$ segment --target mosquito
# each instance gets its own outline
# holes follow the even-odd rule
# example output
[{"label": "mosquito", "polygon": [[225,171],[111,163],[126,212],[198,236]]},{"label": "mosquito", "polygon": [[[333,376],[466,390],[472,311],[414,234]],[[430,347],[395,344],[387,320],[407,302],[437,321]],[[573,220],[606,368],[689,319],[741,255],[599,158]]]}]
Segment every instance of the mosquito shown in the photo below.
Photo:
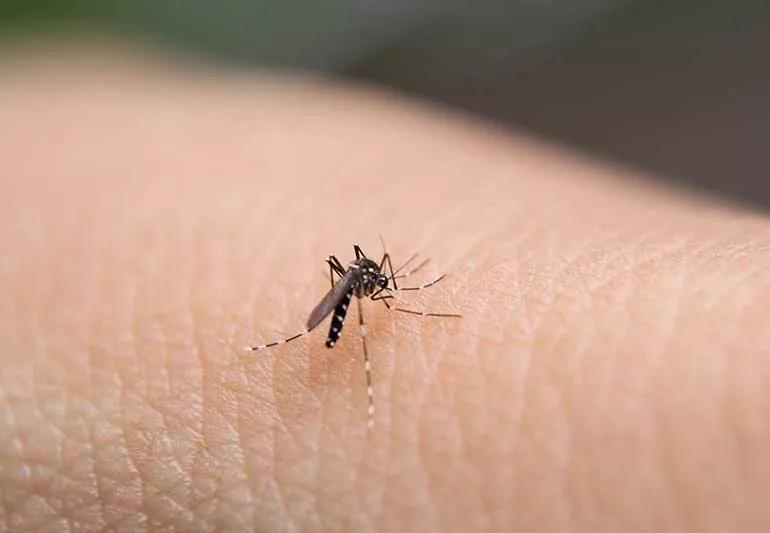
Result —
[{"label": "mosquito", "polygon": [[312,311],[307,320],[305,329],[293,336],[261,345],[249,346],[248,350],[255,351],[265,349],[290,342],[307,334],[315,328],[332,313],[329,331],[324,346],[332,349],[340,338],[351,300],[355,295],[358,309],[359,330],[362,343],[368,402],[368,429],[374,427],[374,392],[372,384],[370,359],[366,341],[367,333],[364,322],[361,300],[368,297],[373,301],[381,301],[389,310],[427,317],[461,318],[460,314],[418,311],[399,307],[388,301],[394,299],[394,293],[402,291],[418,291],[433,286],[446,277],[442,275],[427,284],[411,287],[399,287],[397,280],[405,278],[424,267],[428,258],[409,271],[401,272],[417,258],[416,253],[397,269],[393,269],[390,255],[386,250],[383,242],[383,255],[379,263],[369,259],[358,245],[354,244],[355,259],[345,268],[333,253],[325,260],[329,267],[330,289]]}]

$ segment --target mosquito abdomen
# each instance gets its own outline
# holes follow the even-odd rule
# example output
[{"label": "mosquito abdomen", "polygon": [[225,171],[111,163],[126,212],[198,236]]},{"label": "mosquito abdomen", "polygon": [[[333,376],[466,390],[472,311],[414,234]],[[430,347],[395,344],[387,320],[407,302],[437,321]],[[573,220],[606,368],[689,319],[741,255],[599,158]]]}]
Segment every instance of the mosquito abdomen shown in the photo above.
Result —
[{"label": "mosquito abdomen", "polygon": [[327,348],[332,348],[340,337],[344,322],[351,299],[353,295],[353,290],[346,293],[340,302],[335,308],[332,318],[328,335],[325,344]]}]

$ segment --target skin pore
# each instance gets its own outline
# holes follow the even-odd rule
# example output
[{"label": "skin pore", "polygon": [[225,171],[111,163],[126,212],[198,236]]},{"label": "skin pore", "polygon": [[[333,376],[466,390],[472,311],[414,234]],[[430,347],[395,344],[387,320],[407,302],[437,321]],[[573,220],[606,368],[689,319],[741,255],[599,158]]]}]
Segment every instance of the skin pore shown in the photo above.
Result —
[{"label": "skin pore", "polygon": [[[0,189],[0,530],[147,529],[293,531],[766,531],[770,524],[770,399],[770,222],[767,217],[656,185],[643,176],[397,96],[307,79],[285,79],[172,67],[124,58],[30,59],[3,62],[0,72],[0,150],[3,166]],[[327,321],[301,340],[255,353],[243,348],[296,334],[329,286],[324,260],[332,251],[347,265],[357,241],[370,257],[381,255],[380,233],[397,265],[417,251],[432,260],[411,282],[418,285],[447,272],[447,278],[427,290],[399,295],[399,305],[419,310],[463,314],[462,320],[393,314],[380,302],[362,301],[372,368],[377,424],[367,433],[367,395],[355,308],[334,350],[324,347]]]}]

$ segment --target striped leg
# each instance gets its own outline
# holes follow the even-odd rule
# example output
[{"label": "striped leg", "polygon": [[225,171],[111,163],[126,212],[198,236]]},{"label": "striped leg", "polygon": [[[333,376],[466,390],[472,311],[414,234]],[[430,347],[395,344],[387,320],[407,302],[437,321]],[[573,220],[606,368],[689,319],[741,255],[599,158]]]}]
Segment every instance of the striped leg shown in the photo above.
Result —
[{"label": "striped leg", "polygon": [[303,336],[310,332],[305,328],[304,330],[291,337],[261,345],[251,346],[246,347],[246,350],[251,351],[256,351],[287,343]]},{"label": "striped leg", "polygon": [[[426,258],[426,259],[412,269],[402,273],[393,276],[394,279],[400,279],[405,278],[418,271],[424,267],[430,260],[430,258]],[[395,272],[399,272],[401,269],[399,269]],[[406,266],[407,262],[404,266]],[[417,256],[412,256],[415,257]]]},{"label": "striped leg", "polygon": [[372,386],[371,369],[371,364],[367,348],[366,337],[367,332],[364,323],[362,311],[361,299],[357,298],[360,333],[364,356],[364,365],[367,387],[368,409],[368,429],[371,430],[374,425],[374,414],[375,410],[374,401],[374,391]]},{"label": "striped leg", "polygon": [[394,297],[390,294],[386,296],[380,296],[375,299],[384,301],[383,302],[389,310],[402,312],[421,316],[430,317],[439,317],[462,318],[462,315],[450,313],[437,313],[420,311],[407,309],[393,306],[386,301]]},{"label": "striped leg", "polygon": [[326,261],[329,266],[329,276],[332,289],[334,286],[334,272],[341,278],[346,274],[344,268],[336,257],[332,254],[330,254]]},{"label": "striped leg", "polygon": [[380,270],[383,271],[386,261],[390,270],[390,278],[393,282],[393,286],[398,289],[396,280],[399,279],[405,278],[418,271],[424,267],[430,260],[428,257],[415,267],[400,274],[400,272],[415,260],[419,254],[417,252],[411,256],[398,268],[394,272],[389,254],[384,251],[384,242],[383,244],[383,257],[380,263]]},{"label": "striped leg", "polygon": [[432,286],[436,284],[445,278],[447,274],[442,274],[441,276],[434,280],[426,284],[420,286],[414,287],[402,287],[390,289],[390,290],[405,291],[417,291],[425,289]]},{"label": "striped leg", "polygon": [[393,270],[392,263],[390,256],[387,252],[383,256],[381,261],[379,265],[379,270],[384,273],[384,267],[386,262],[390,270],[390,279],[392,282],[394,287],[397,288],[397,284],[395,274]]}]

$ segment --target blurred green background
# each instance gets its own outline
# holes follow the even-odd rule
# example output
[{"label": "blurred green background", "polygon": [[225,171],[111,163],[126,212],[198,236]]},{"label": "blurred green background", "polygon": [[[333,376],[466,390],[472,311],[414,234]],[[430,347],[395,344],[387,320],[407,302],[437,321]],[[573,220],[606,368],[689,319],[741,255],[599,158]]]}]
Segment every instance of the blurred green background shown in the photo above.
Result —
[{"label": "blurred green background", "polygon": [[365,0],[285,1],[235,0],[216,2],[200,0],[0,0],[0,45],[47,34],[58,36],[86,33],[110,34],[250,68],[269,66],[312,69],[365,80],[466,109],[535,134],[650,170],[668,179],[767,209],[770,205],[770,150],[767,143],[770,120],[770,2],[757,0],[676,0],[665,2],[634,0],[495,0],[465,1]]}]

